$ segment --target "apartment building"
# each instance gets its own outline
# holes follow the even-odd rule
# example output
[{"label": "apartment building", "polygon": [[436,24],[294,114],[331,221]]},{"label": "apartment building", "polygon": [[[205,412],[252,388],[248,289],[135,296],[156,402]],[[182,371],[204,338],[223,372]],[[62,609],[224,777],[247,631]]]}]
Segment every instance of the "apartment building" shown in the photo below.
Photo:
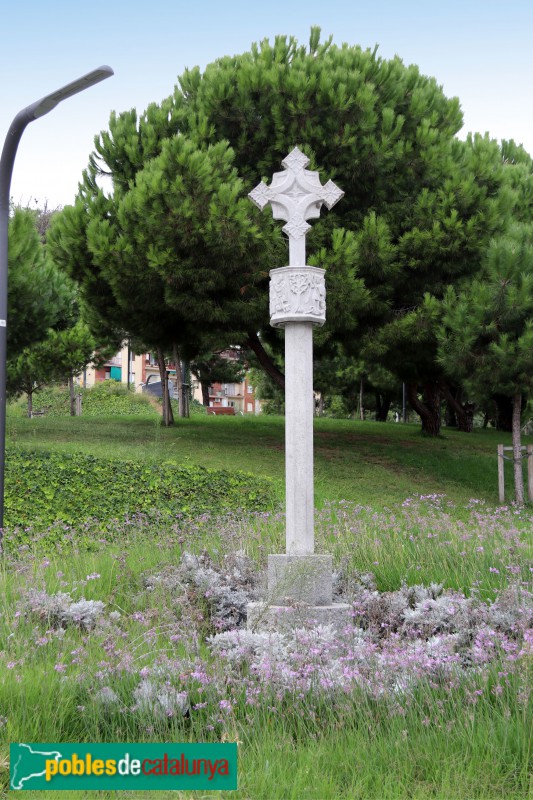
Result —
[{"label": "apartment building", "polygon": [[261,405],[260,400],[256,397],[253,385],[249,381],[248,375],[245,375],[244,380],[240,383],[214,383],[209,390],[209,407],[234,407],[235,413],[248,414],[259,414],[261,411]]},{"label": "apartment building", "polygon": [[[137,392],[142,392],[147,384],[160,382],[160,375],[157,361],[153,353],[135,354],[125,345],[118,353],[107,361],[98,369],[88,367],[78,379],[79,384],[89,387],[106,380],[114,380],[129,385]],[[209,389],[209,407],[233,407],[236,414],[259,414],[261,410],[261,404],[246,374],[244,380],[240,383],[214,383]],[[192,377],[191,384],[192,398],[202,403],[201,385]],[[167,364],[167,371],[171,384],[176,382],[176,370],[174,364]]]}]

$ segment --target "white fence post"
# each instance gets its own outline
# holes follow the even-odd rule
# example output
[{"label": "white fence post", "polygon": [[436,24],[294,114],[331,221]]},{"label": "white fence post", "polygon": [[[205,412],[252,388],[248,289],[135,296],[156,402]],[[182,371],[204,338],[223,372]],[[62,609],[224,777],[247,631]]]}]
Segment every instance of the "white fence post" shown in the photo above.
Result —
[{"label": "white fence post", "polygon": [[504,473],[504,445],[498,445],[497,449],[498,453],[498,479],[499,501],[503,505],[505,501]]}]

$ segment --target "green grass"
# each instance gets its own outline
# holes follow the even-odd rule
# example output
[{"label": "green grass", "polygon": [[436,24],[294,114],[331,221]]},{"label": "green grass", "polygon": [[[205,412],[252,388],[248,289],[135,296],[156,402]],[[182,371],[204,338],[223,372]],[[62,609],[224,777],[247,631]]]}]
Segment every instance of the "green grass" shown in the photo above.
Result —
[{"label": "green grass", "polygon": [[[113,688],[128,694],[136,684],[136,675],[116,669],[124,651],[132,655],[138,669],[152,664],[154,656],[195,657],[206,654],[201,642],[191,651],[168,638],[179,618],[182,601],[170,590],[145,591],[144,576],[178,563],[182,547],[193,547],[198,531],[191,522],[190,529],[182,529],[180,539],[165,528],[152,529],[153,539],[147,538],[148,530],[123,531],[123,540],[101,544],[96,552],[66,548],[45,558],[27,553],[13,566],[6,562],[0,574],[0,639],[5,649],[0,676],[0,717],[7,716],[7,727],[0,730],[6,741],[88,742],[93,741],[239,741],[239,791],[228,796],[241,800],[401,800],[409,798],[451,800],[525,800],[528,796],[528,765],[531,743],[531,719],[524,704],[516,700],[532,680],[518,670],[496,664],[488,673],[474,671],[466,682],[451,688],[421,685],[414,694],[387,700],[360,693],[340,698],[294,698],[280,708],[276,697],[267,698],[250,709],[242,700],[218,728],[210,731],[203,713],[158,722],[134,713],[113,713],[90,706],[91,688],[99,683],[95,675],[109,670]],[[48,620],[20,614],[24,595],[29,586],[44,589],[50,594],[63,591],[106,603],[107,611],[121,611],[120,630],[105,626],[90,633],[71,626],[59,637]],[[208,522],[195,545],[200,549],[209,542],[215,553],[250,547],[255,532],[250,526],[219,528],[220,537],[210,535]],[[213,797],[217,794],[138,792],[141,799]],[[362,554],[365,540],[371,550],[377,531],[383,532],[383,516],[360,532]],[[503,695],[491,695],[490,684],[497,682],[497,669],[504,669],[510,681]],[[390,538],[391,562],[400,553],[409,533],[409,518],[396,543]],[[83,792],[68,795],[76,799],[128,797],[127,793]],[[350,554],[350,540],[337,540],[337,560]],[[478,575],[472,559],[466,566],[470,582]],[[475,706],[469,699],[477,688],[484,694]],[[54,670],[58,662],[67,664],[66,676]],[[448,567],[445,563],[440,575],[446,583]],[[263,527],[259,540],[270,546]],[[47,800],[65,794],[47,791]],[[40,647],[38,636],[50,639]],[[209,700],[209,691],[197,700]],[[87,574],[100,576],[87,582]],[[28,798],[43,797],[29,791]],[[7,750],[0,746],[0,760]]]},{"label": "green grass", "polygon": [[[239,741],[239,790],[227,796],[245,800],[526,800],[531,797],[531,715],[524,697],[531,684],[531,659],[524,658],[514,672],[506,665],[509,680],[502,695],[490,691],[501,665],[478,671],[452,689],[422,685],[402,703],[358,693],[340,699],[297,697],[280,708],[273,696],[250,708],[241,698],[222,724],[210,730],[208,711],[156,723],[133,713],[112,713],[89,705],[97,673],[108,669],[118,691],[131,692],[137,676],[117,668],[123,652],[131,653],[139,669],[168,652],[174,658],[205,658],[205,600],[188,589],[182,597],[169,590],[146,591],[144,576],[178,563],[183,549],[208,550],[217,557],[242,549],[263,565],[268,552],[279,552],[284,540],[283,517],[273,514],[242,521],[204,518],[170,525],[148,520],[107,530],[89,524],[45,553],[38,547],[0,561],[0,740],[0,774],[9,741]],[[494,598],[514,581],[527,581],[531,512],[492,512],[497,503],[496,444],[509,442],[509,435],[479,430],[468,436],[447,429],[439,440],[422,439],[417,426],[321,419],[315,422],[316,532],[317,550],[331,552],[337,567],[374,573],[379,591],[396,590],[405,580],[408,584],[437,582],[467,592],[474,586],[483,599]],[[246,471],[272,478],[280,501],[283,494],[283,418],[196,416],[165,430],[152,416],[22,418],[11,413],[7,422],[8,441],[18,450],[89,456],[113,462],[128,460],[147,466],[161,463]],[[106,612],[121,612],[117,625],[88,632],[72,626],[56,636],[47,620],[24,615],[24,596],[30,587],[52,594],[63,591],[106,603]],[[202,637],[173,641],[169,633],[182,623],[186,603]],[[134,797],[161,800],[220,796],[216,793],[138,792]],[[72,799],[131,797],[127,792],[75,792]],[[443,494],[447,497],[403,503],[407,497]],[[65,792],[50,791],[45,799],[64,798]],[[65,675],[54,668],[57,663],[69,665]],[[484,694],[475,705],[471,701],[476,689]],[[26,792],[28,798],[42,798],[42,793]],[[79,663],[70,662],[79,649]],[[472,497],[486,502],[470,505]],[[40,647],[39,637],[50,640]]]},{"label": "green grass", "polygon": [[[490,430],[477,429],[471,434],[463,434],[451,429],[443,429],[443,436],[433,440],[422,437],[417,425],[317,419],[315,423],[315,496],[318,507],[328,500],[348,499],[380,508],[416,494],[446,493],[452,501],[463,503],[473,496],[497,505],[497,443],[510,444],[510,435]],[[156,417],[124,416],[90,418],[50,417],[27,419],[9,415],[7,422],[7,440],[31,449],[56,450],[66,453],[81,452],[101,458],[142,460],[146,462],[169,461],[180,465],[195,464],[210,468],[239,469],[274,478],[278,483],[281,499],[284,468],[284,419],[277,417],[228,417],[196,416],[187,420],[179,420],[174,427],[164,429]],[[510,463],[506,463],[507,500],[512,500]],[[524,437],[524,443],[533,441],[531,437]]]}]

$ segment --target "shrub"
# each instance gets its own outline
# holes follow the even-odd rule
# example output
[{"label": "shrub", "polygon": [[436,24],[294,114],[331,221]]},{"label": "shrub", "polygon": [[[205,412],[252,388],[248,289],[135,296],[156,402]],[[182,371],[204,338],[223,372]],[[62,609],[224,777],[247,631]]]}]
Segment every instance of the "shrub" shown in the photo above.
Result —
[{"label": "shrub", "polygon": [[[152,407],[148,398],[144,395],[136,393],[119,382],[108,380],[97,384],[90,388],[75,387],[76,394],[82,394],[82,415],[87,416],[144,415],[157,415],[157,410]],[[48,417],[68,416],[70,412],[69,388],[62,386],[48,386],[34,393],[33,402],[34,409],[39,410],[44,409]],[[19,399],[12,407],[24,415],[26,411],[26,399]]]},{"label": "shrub", "polygon": [[59,521],[69,524],[78,524],[93,517],[102,520],[119,519],[139,513],[158,512],[160,518],[180,516],[189,517],[207,512],[235,509],[259,511],[274,507],[274,491],[270,481],[244,472],[209,469],[197,466],[178,466],[172,463],[150,464],[140,462],[107,460],[81,454],[70,455],[48,452],[33,452],[13,447],[7,453],[5,509],[7,526],[50,525]]}]

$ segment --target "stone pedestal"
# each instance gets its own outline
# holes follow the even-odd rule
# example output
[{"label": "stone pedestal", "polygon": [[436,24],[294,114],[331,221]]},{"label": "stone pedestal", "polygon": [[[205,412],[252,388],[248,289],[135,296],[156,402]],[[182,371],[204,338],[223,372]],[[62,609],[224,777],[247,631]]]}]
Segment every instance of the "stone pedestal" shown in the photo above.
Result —
[{"label": "stone pedestal", "polygon": [[332,555],[323,554],[297,555],[273,554],[268,556],[268,602],[275,605],[286,605],[296,603],[303,603],[322,606],[332,603]]},{"label": "stone pedestal", "polygon": [[326,606],[309,606],[304,604],[293,606],[271,606],[265,603],[256,602],[248,604],[247,611],[247,629],[251,631],[268,631],[288,633],[295,629],[331,625],[340,632],[352,623],[351,608],[350,604],[337,603]]},{"label": "stone pedestal", "polygon": [[268,556],[268,586],[264,602],[249,603],[248,608],[247,627],[251,630],[287,630],[301,627],[331,624],[340,630],[351,622],[350,609],[349,604],[333,603],[332,596],[332,556],[319,554],[297,555],[274,554]]}]

